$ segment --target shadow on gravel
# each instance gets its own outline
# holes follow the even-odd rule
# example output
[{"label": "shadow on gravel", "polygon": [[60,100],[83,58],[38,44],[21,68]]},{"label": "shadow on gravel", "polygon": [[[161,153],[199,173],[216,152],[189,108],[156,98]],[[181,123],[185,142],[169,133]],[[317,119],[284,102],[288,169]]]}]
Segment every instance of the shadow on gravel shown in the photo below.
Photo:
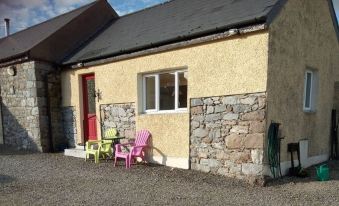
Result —
[{"label": "shadow on gravel", "polygon": [[330,181],[338,181],[339,179],[339,161],[337,160],[333,160],[331,161],[322,163],[318,165],[309,167],[305,171],[307,172],[308,176],[308,177],[303,178],[295,177],[291,177],[287,176],[282,178],[269,181],[266,186],[270,187],[271,186],[276,186],[294,183],[300,183],[319,182],[320,184],[320,181],[318,181],[316,173],[316,167],[321,165],[324,164],[328,164],[330,168]]},{"label": "shadow on gravel", "polygon": [[10,176],[5,175],[1,175],[0,173],[0,184],[10,183],[11,182],[15,181],[15,178]]},{"label": "shadow on gravel", "polygon": [[36,153],[38,152],[34,152],[29,150],[19,150],[12,147],[10,147],[7,145],[0,145],[0,156],[3,155],[24,155]]}]

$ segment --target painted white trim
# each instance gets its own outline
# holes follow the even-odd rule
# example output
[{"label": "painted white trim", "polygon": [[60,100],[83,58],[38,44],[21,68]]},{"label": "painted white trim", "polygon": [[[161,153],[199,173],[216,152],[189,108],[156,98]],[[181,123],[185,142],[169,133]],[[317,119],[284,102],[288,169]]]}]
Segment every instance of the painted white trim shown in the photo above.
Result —
[{"label": "painted white trim", "polygon": [[151,156],[148,161],[152,163],[160,164],[163,165],[171,167],[185,169],[189,169],[189,158],[171,157],[155,156]]},{"label": "painted white trim", "polygon": [[[187,108],[179,108],[179,73],[184,73],[188,71],[185,68],[184,70],[180,70],[170,71],[160,72],[152,74],[147,74],[143,75],[142,82],[143,80],[142,87],[142,100],[143,106],[142,106],[144,115],[145,114],[149,114],[174,113],[187,112]],[[175,78],[174,86],[175,92],[175,108],[172,110],[160,110],[160,79],[159,75],[165,73],[174,74]],[[155,77],[155,109],[147,110],[146,109],[146,85],[145,81],[147,77]]]},{"label": "painted white trim", "polygon": [[[313,79],[314,73],[312,71],[308,70],[307,69],[305,73],[304,88],[304,99],[303,106],[304,106],[303,108],[305,112],[307,112],[312,111],[313,103],[312,99],[313,93],[312,95],[313,91]],[[309,107],[306,106],[306,101],[308,92],[307,90],[308,74],[310,74],[310,83],[309,100]]]}]

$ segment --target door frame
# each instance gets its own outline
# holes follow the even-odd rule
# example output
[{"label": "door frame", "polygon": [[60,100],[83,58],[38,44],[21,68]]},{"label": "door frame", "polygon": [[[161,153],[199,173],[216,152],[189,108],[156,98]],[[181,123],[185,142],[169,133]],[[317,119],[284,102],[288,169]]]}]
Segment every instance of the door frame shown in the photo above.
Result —
[{"label": "door frame", "polygon": [[[95,82],[95,74],[96,73],[89,73],[81,75],[82,94],[82,105],[83,123],[83,140],[84,140],[83,144],[84,144],[89,140],[88,135],[88,122],[86,118],[88,117],[88,108],[89,108],[87,96],[88,96],[87,80],[89,80],[94,79]],[[97,128],[96,131],[96,137],[98,138]],[[96,127],[98,126],[96,125],[95,125]]]}]

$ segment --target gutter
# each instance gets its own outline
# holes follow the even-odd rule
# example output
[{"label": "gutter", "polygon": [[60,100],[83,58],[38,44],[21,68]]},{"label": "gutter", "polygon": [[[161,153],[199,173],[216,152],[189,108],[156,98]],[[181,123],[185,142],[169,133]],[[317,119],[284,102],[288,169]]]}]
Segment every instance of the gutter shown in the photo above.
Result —
[{"label": "gutter", "polygon": [[194,38],[172,43],[165,44],[165,43],[152,44],[148,48],[134,49],[122,51],[121,52],[104,56],[100,56],[90,59],[82,61],[67,64],[63,65],[65,69],[74,69],[83,67],[99,65],[118,61],[133,58],[152,54],[166,51],[180,48],[199,44],[204,43],[210,41],[215,41],[234,36],[267,29],[267,23],[260,23],[255,25],[245,26],[238,29],[230,29],[221,33],[206,35]]}]

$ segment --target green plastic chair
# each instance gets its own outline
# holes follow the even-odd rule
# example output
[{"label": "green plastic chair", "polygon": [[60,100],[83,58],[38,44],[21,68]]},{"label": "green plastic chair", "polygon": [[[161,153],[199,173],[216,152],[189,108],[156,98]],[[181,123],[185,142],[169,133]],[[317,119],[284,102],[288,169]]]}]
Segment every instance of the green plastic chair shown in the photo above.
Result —
[{"label": "green plastic chair", "polygon": [[99,163],[99,157],[101,157],[101,155],[104,159],[108,157],[112,157],[113,156],[113,152],[112,145],[114,138],[116,138],[117,131],[115,128],[111,128],[106,131],[103,140],[89,141],[86,142],[86,153],[85,162],[88,158],[89,160],[90,155],[94,155],[94,157],[95,163]]},{"label": "green plastic chair", "polygon": [[89,160],[90,155],[94,155],[94,157],[95,163],[99,163],[99,145],[101,142],[101,140],[95,141],[87,141],[86,144],[85,148],[86,150],[86,155],[85,160],[86,162],[88,158]]}]

